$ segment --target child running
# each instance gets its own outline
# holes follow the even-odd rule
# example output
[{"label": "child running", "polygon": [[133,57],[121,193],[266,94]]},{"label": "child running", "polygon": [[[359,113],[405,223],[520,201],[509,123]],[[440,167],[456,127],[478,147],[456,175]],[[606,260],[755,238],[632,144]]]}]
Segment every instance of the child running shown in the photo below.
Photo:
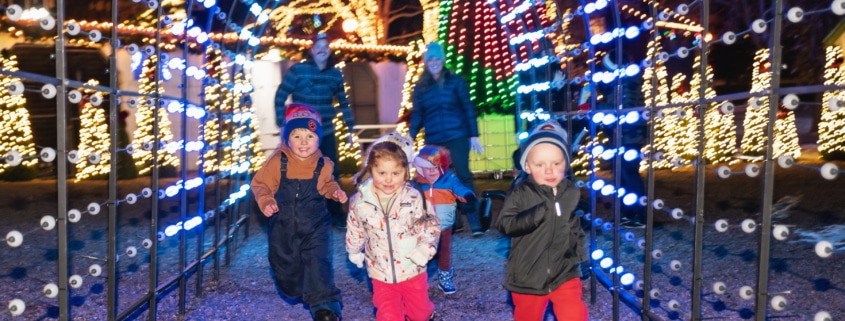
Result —
[{"label": "child running", "polygon": [[282,135],[283,143],[252,179],[251,188],[262,213],[269,218],[268,243],[269,259],[277,289],[288,299],[302,299],[309,307],[315,321],[335,321],[341,318],[341,293],[334,283],[330,246],[330,230],[331,218],[327,209],[326,197],[342,203],[346,202],[347,197],[332,176],[334,162],[321,154],[319,148],[322,130],[319,116],[311,106],[291,103],[286,110],[286,120]]},{"label": "child running", "polygon": [[413,147],[410,141],[397,134],[392,134],[378,139],[370,148],[364,162],[357,193],[351,197],[347,222],[346,245],[350,261],[360,268],[365,265],[373,286],[373,302],[376,308],[376,321],[408,320],[415,321],[429,320],[433,317],[434,305],[429,299],[426,266],[437,250],[437,241],[440,233],[439,220],[420,192],[408,183],[410,158],[413,154]]},{"label": "child running", "polygon": [[452,231],[456,218],[457,201],[473,203],[477,200],[473,191],[463,185],[459,179],[449,168],[451,162],[450,153],[444,146],[428,145],[421,148],[414,160],[416,171],[415,183],[419,185],[427,200],[435,206],[437,216],[440,221],[441,232],[438,249],[438,278],[440,290],[447,294],[452,294],[456,292],[456,288],[453,283],[454,269],[451,263],[451,251]]},{"label": "child running", "polygon": [[571,181],[563,178],[571,161],[566,133],[554,120],[537,125],[523,145],[520,163],[528,177],[517,184],[507,196],[498,219],[498,230],[512,238],[505,285],[512,295],[515,321],[543,321],[548,302],[552,301],[555,317],[560,321],[587,321],[587,308],[582,299],[582,291],[580,263],[586,259],[584,248],[584,235],[579,219],[573,212],[577,205],[580,193]]}]

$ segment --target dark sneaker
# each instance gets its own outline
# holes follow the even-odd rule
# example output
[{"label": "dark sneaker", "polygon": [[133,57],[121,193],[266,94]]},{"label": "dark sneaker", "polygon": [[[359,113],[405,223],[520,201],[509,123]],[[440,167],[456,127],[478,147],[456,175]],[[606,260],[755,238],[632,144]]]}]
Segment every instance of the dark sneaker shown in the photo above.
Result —
[{"label": "dark sneaker", "polygon": [[326,310],[319,310],[315,312],[314,317],[315,321],[337,321],[339,320],[337,316],[332,311]]},{"label": "dark sneaker", "polygon": [[622,223],[621,226],[625,228],[638,229],[640,229],[645,228],[645,224],[642,223],[637,221],[627,221],[629,222]]}]

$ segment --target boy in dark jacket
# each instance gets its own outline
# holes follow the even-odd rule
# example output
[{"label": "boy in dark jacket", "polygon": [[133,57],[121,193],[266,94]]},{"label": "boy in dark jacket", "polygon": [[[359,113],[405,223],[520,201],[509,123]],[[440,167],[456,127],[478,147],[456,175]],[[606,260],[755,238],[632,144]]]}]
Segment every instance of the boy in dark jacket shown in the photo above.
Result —
[{"label": "boy in dark jacket", "polygon": [[498,220],[498,230],[512,238],[505,285],[512,295],[515,321],[536,321],[543,320],[548,302],[552,302],[555,315],[558,321],[571,320],[587,321],[587,307],[582,301],[581,273],[579,263],[586,259],[584,248],[584,234],[578,218],[573,212],[577,205],[580,193],[573,183],[564,177],[570,162],[569,145],[566,132],[553,120],[536,126],[523,145],[520,163],[528,177],[517,184],[507,196]]},{"label": "boy in dark jacket", "polygon": [[277,288],[288,299],[301,299],[310,307],[313,318],[320,321],[337,321],[341,315],[341,293],[334,283],[330,244],[330,230],[331,218],[326,205],[326,198],[343,203],[347,201],[347,196],[332,176],[334,162],[320,153],[319,147],[322,131],[319,115],[311,106],[291,103],[286,110],[286,123],[283,134],[283,141],[278,150],[263,166],[252,179],[251,188],[262,213],[270,218],[268,236],[269,260]]}]

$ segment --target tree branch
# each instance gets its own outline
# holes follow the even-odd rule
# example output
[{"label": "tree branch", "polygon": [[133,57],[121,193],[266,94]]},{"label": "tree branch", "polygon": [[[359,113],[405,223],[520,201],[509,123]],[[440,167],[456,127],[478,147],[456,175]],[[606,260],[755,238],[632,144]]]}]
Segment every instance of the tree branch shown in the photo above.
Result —
[{"label": "tree branch", "polygon": [[412,32],[388,38],[385,42],[390,44],[391,43],[403,43],[398,41],[401,40],[414,37],[422,34],[421,30]]},{"label": "tree branch", "polygon": [[[392,11],[388,11],[387,14],[389,16],[395,15],[407,10],[410,6],[409,5],[405,5]],[[423,12],[422,11],[422,7],[414,6],[410,8],[414,10],[413,12],[418,14]]]},{"label": "tree branch", "polygon": [[408,18],[417,17],[421,15],[421,11],[419,12],[409,12],[392,15],[389,18],[385,20],[385,23],[389,25],[390,24],[396,20],[400,18]]}]

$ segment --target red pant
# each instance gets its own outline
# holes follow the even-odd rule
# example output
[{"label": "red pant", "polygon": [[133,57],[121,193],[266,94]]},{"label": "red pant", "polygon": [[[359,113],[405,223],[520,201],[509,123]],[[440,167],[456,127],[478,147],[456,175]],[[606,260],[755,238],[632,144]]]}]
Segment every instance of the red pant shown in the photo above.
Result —
[{"label": "red pant", "polygon": [[376,321],[394,321],[399,320],[422,321],[428,321],[434,309],[434,304],[429,300],[428,291],[427,273],[423,273],[413,278],[400,283],[392,284],[386,283],[376,280],[372,280],[373,286],[373,302],[376,308]]},{"label": "red pant", "polygon": [[439,253],[438,260],[438,267],[440,270],[447,271],[451,269],[451,259],[452,245],[451,247],[452,239],[452,232],[453,228],[449,226],[449,228],[442,230],[440,236],[440,240],[438,248]]},{"label": "red pant", "polygon": [[582,285],[579,278],[574,278],[566,282],[550,293],[545,295],[524,294],[513,292],[511,293],[514,306],[514,321],[530,321],[543,320],[546,310],[548,302],[552,301],[554,313],[558,321],[586,321],[588,317],[588,313],[586,305],[582,302]]}]

